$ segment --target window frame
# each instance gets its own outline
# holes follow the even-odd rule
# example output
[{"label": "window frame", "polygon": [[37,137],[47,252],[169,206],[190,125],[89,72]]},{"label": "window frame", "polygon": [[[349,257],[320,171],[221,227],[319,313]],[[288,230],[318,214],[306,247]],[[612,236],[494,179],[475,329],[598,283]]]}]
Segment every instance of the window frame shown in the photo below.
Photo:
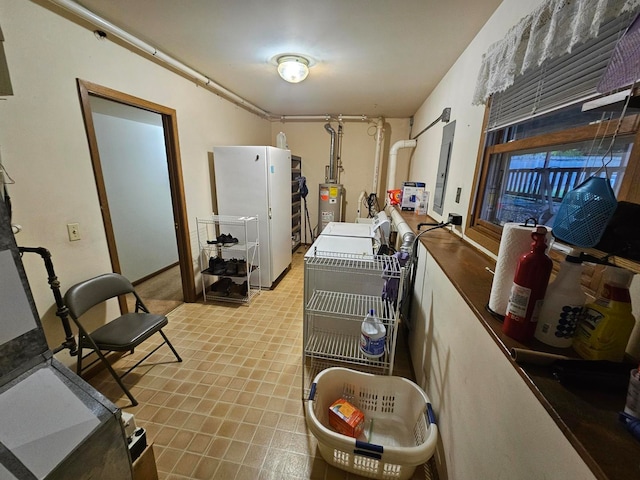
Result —
[{"label": "window frame", "polygon": [[[482,130],[483,134],[479,146],[473,183],[475,190],[470,200],[465,229],[465,236],[497,256],[502,232],[502,227],[478,218],[482,207],[485,191],[491,155],[542,147],[547,147],[582,141],[587,141],[602,137],[599,132],[612,132],[603,138],[611,138],[616,130],[618,118],[600,123],[567,129],[504,143],[489,144],[489,138],[496,133],[487,130],[491,99],[486,104]],[[640,185],[640,113],[625,116],[616,135],[634,135],[634,143],[617,199],[640,204],[640,188],[633,185]]]}]

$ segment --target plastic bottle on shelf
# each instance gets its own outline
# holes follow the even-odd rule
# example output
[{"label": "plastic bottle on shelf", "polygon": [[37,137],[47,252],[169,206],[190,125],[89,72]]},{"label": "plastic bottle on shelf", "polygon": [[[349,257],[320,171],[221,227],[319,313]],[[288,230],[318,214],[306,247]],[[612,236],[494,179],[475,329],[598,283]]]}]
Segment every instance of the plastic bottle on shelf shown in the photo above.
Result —
[{"label": "plastic bottle on shelf", "polygon": [[547,231],[544,226],[539,226],[530,234],[533,240],[530,251],[520,256],[516,269],[510,296],[502,329],[505,334],[514,339],[523,343],[527,343],[533,338],[540,308],[545,295],[552,268],[552,261],[545,253],[547,246],[545,239]]},{"label": "plastic bottle on shelf", "polygon": [[626,400],[625,404],[624,413],[631,415],[637,419],[640,418],[640,372],[637,368],[630,371],[630,378]]},{"label": "plastic bottle on shelf", "polygon": [[581,287],[581,278],[583,267],[578,251],[573,251],[565,258],[554,281],[549,284],[538,319],[535,334],[535,338],[548,345],[562,348],[571,347],[578,322],[587,299],[586,295]]},{"label": "plastic bottle on shelf", "polygon": [[279,148],[284,149],[288,149],[287,139],[285,133],[283,132],[279,132],[276,138],[276,147]]},{"label": "plastic bottle on shelf", "polygon": [[573,346],[574,350],[582,357],[589,360],[597,360],[622,361],[632,331],[635,324],[635,319],[633,315],[629,289],[634,273],[618,267],[608,266],[605,271],[604,278],[604,285],[598,299],[594,302],[586,305],[574,339]]},{"label": "plastic bottle on shelf", "polygon": [[384,354],[386,339],[386,329],[383,323],[376,315],[373,309],[365,316],[361,326],[360,347],[361,352],[368,358],[379,358]]}]

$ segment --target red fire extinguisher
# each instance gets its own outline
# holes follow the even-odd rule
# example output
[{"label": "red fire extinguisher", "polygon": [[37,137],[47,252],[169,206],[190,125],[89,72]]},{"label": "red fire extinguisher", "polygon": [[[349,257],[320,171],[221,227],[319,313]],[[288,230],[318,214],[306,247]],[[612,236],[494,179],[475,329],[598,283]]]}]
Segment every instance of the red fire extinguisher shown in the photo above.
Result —
[{"label": "red fire extinguisher", "polygon": [[531,245],[531,251],[524,254],[520,257],[517,265],[502,330],[508,336],[523,343],[529,342],[535,333],[538,316],[546,291],[552,268],[552,261],[545,253],[547,246],[545,239],[547,231],[545,227],[539,225],[531,234],[533,241]]}]

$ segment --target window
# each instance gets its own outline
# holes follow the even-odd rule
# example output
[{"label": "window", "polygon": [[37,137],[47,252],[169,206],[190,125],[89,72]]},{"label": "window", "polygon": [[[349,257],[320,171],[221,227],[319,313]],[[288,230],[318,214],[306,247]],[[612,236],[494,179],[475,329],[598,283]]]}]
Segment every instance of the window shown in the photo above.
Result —
[{"label": "window", "polygon": [[576,106],[571,106],[540,118],[523,122],[493,131],[488,134],[481,164],[481,168],[478,172],[479,182],[478,194],[472,210],[467,231],[469,237],[496,253],[500,239],[501,227],[507,222],[520,222],[532,217],[541,224],[551,226],[563,197],[592,175],[607,176],[619,200],[639,201],[640,197],[631,189],[634,173],[626,174],[630,166],[638,163],[636,150],[639,116],[634,114],[627,115],[618,127],[617,114],[599,115],[595,121],[592,113],[583,114],[583,118],[576,114]]},{"label": "window", "polygon": [[498,153],[489,153],[487,179],[478,219],[500,226],[508,222],[523,222],[531,218],[540,224],[551,226],[564,196],[592,176],[607,177],[615,193],[619,192],[620,187],[633,145],[633,135],[626,135],[615,139],[588,140],[556,145],[545,144],[545,136],[534,139],[539,146],[523,149],[517,141],[509,144]]},{"label": "window", "polygon": [[597,98],[596,87],[605,70],[617,42],[633,19],[630,14],[616,17],[602,24],[598,36],[574,48],[572,52],[543,62],[541,66],[518,76],[506,90],[493,94],[488,101],[482,143],[476,171],[476,193],[470,208],[465,235],[497,255],[503,225],[507,222],[522,221],[531,218],[551,227],[564,195],[593,175],[608,177],[619,200],[640,203],[640,194],[636,186],[640,180],[639,111],[629,108],[621,121],[621,112],[582,111],[583,102]]}]

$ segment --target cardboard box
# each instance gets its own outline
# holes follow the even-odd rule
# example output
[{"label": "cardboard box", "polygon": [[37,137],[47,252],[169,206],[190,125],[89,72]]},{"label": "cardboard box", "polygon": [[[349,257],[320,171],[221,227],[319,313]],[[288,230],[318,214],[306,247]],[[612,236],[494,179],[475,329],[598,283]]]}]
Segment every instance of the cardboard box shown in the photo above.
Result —
[{"label": "cardboard box", "polygon": [[133,463],[133,480],[158,480],[158,475],[153,448],[153,444],[146,445],[146,447],[138,458]]},{"label": "cardboard box", "polygon": [[422,195],[425,190],[425,183],[421,182],[403,182],[403,188],[401,210],[406,211],[414,211],[418,205]]},{"label": "cardboard box", "polygon": [[341,434],[355,438],[357,438],[362,434],[364,427],[364,414],[358,409],[346,400],[344,398],[340,398],[333,403],[329,408],[329,425]]}]

